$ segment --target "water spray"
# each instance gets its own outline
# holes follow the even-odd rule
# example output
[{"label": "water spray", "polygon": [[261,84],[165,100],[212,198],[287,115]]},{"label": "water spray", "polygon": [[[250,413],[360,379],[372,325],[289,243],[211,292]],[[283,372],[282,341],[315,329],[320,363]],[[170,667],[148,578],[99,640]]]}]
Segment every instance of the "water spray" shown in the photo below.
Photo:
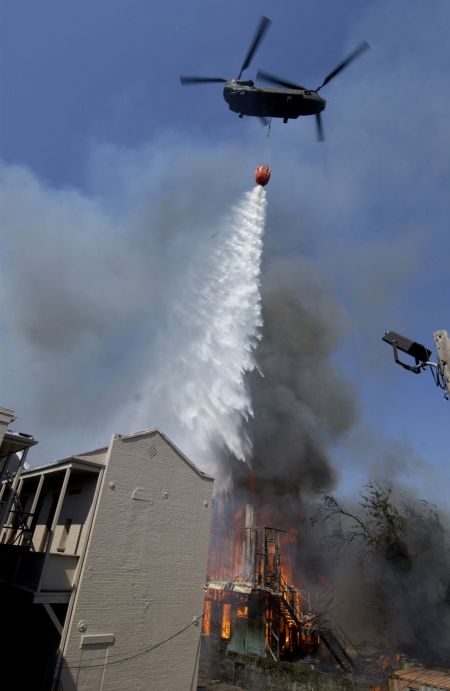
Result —
[{"label": "water spray", "polygon": [[161,344],[158,362],[152,363],[153,374],[149,377],[140,412],[141,424],[156,422],[195,462],[214,468],[218,449],[225,448],[244,462],[248,457],[252,446],[242,431],[244,421],[252,415],[251,400],[245,384],[245,375],[255,368],[254,350],[261,336],[262,318],[259,286],[263,237],[266,211],[266,194],[263,186],[256,186],[233,207],[228,217],[217,226],[190,263],[182,292],[174,305],[164,333],[160,335]]}]

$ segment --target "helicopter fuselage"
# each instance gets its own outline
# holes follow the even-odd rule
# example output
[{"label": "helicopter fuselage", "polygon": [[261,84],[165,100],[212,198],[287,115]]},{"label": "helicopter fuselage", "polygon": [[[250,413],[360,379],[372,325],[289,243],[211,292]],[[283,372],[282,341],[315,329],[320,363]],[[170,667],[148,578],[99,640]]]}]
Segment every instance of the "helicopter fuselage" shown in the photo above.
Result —
[{"label": "helicopter fuselage", "polygon": [[223,95],[231,110],[241,115],[256,116],[267,118],[282,118],[285,122],[289,119],[295,119],[300,116],[316,115],[325,109],[326,103],[316,92],[304,89],[266,88],[255,87],[251,80],[242,81],[230,80],[225,83]]}]

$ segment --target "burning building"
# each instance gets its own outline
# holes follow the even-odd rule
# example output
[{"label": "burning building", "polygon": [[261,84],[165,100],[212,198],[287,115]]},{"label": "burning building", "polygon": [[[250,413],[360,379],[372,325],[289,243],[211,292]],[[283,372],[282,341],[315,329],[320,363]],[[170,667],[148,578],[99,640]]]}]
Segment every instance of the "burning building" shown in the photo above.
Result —
[{"label": "burning building", "polygon": [[244,524],[213,530],[209,556],[203,620],[203,638],[205,651],[211,648],[211,640],[225,653],[234,653],[271,659],[275,661],[307,661],[311,665],[320,660],[325,667],[350,672],[357,670],[349,646],[337,632],[323,614],[323,603],[312,602],[308,594],[293,584],[289,534],[281,529],[257,525],[255,505],[247,504],[244,511],[236,517],[236,524],[240,519]]}]

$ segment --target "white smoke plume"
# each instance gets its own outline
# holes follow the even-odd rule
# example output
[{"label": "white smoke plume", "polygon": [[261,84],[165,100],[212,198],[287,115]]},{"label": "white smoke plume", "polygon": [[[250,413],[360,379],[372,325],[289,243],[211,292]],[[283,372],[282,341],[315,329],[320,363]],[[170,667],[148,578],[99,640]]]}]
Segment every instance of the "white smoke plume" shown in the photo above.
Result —
[{"label": "white smoke plume", "polygon": [[[1,404],[17,410],[17,430],[34,434],[40,442],[30,455],[32,465],[106,444],[112,432],[126,433],[159,425],[196,463],[206,463],[213,472],[215,454],[222,445],[242,460],[248,452],[248,443],[238,430],[252,411],[243,376],[254,368],[253,355],[261,326],[259,278],[266,203],[264,189],[258,188],[242,196],[255,165],[250,159],[236,170],[237,151],[231,146],[211,150],[164,138],[138,151],[96,148],[89,167],[89,190],[51,187],[26,167],[0,164],[0,225],[2,237],[0,315],[3,364],[0,374]],[[241,200],[230,209],[230,200]],[[211,175],[219,167],[222,175]]]}]

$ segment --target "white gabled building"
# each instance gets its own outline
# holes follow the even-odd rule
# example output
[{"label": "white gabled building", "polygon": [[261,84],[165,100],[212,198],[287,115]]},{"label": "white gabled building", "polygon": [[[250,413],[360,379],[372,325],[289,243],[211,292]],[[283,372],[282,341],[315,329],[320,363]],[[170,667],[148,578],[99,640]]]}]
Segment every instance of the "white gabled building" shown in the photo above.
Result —
[{"label": "white gabled building", "polygon": [[188,691],[196,688],[198,659],[210,525],[213,478],[198,470],[164,434],[155,429],[128,435],[114,435],[107,447],[67,458],[46,466],[22,471],[15,490],[21,515],[5,519],[0,536],[0,604],[10,623],[4,654],[9,654],[24,688],[43,689],[123,690]]}]

